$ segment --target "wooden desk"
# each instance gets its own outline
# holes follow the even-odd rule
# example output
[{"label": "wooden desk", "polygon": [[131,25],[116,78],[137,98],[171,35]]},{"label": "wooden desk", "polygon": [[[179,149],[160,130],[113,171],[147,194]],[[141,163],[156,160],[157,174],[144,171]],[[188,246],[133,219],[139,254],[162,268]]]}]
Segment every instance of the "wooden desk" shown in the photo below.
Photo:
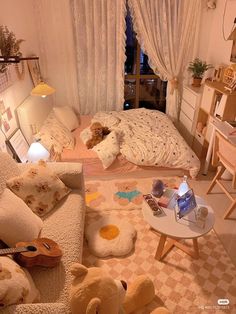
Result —
[{"label": "wooden desk", "polygon": [[236,145],[236,134],[234,135],[229,135],[230,131],[231,133],[233,129],[226,121],[221,121],[218,119],[214,117],[212,121],[210,122],[212,125],[213,130],[212,131],[210,139],[208,148],[205,162],[203,175],[207,175],[208,170],[211,160],[212,152],[213,148],[213,144],[216,130],[224,136],[227,140],[235,145]]}]

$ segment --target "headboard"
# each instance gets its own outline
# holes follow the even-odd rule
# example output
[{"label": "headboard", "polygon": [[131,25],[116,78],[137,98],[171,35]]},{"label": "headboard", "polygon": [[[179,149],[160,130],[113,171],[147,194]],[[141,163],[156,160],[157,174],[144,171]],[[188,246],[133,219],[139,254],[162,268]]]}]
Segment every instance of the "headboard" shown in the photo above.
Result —
[{"label": "headboard", "polygon": [[28,96],[22,104],[18,106],[16,110],[19,123],[21,130],[25,137],[28,143],[31,144],[33,141],[33,130],[39,131],[43,123],[52,109],[53,105],[52,104],[52,100],[50,96],[45,98],[32,96]]}]

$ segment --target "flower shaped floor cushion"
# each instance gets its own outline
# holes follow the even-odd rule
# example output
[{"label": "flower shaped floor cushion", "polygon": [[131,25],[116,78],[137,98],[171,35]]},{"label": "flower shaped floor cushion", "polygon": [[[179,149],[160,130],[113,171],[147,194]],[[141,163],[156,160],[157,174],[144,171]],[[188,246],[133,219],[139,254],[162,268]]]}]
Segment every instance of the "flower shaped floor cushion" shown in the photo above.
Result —
[{"label": "flower shaped floor cushion", "polygon": [[85,230],[85,236],[88,242],[89,249],[91,253],[98,257],[115,256],[122,256],[126,255],[133,249],[134,245],[134,239],[136,235],[136,231],[134,227],[129,223],[114,216],[110,215],[106,215],[97,221],[87,226]]}]

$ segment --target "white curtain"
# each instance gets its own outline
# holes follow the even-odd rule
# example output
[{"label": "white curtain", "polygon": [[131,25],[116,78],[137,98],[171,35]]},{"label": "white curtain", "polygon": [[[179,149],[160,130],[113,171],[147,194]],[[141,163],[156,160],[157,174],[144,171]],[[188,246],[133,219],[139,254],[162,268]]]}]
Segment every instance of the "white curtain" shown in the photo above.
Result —
[{"label": "white curtain", "polygon": [[125,19],[126,5],[125,0],[71,0],[74,20],[77,58],[78,85],[81,113],[86,114],[90,114],[102,110],[122,110],[124,99],[124,73],[125,51]]},{"label": "white curtain", "polygon": [[181,86],[183,78],[183,74],[189,62],[195,55],[196,51],[201,9],[201,0],[129,0],[129,4],[134,25],[134,28],[137,33],[138,40],[143,50],[149,56],[149,63],[156,74],[159,74],[162,79],[168,79],[167,96],[167,103],[166,112],[173,121],[178,120],[179,106],[179,90]]}]

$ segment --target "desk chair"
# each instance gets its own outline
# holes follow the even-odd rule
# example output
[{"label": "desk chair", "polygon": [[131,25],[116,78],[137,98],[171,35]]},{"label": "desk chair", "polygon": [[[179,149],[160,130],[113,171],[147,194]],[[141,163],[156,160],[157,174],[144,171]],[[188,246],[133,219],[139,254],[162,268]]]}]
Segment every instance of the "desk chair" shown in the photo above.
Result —
[{"label": "desk chair", "polygon": [[232,202],[229,207],[226,211],[223,217],[224,219],[228,218],[233,211],[236,207],[236,198],[233,198],[226,188],[219,180],[221,176],[226,169],[233,175],[232,184],[233,189],[236,189],[236,146],[231,143],[219,133],[220,132],[215,131],[215,135],[213,147],[212,164],[214,166],[220,166],[206,193],[209,194],[217,183],[223,191],[229,198]]}]

